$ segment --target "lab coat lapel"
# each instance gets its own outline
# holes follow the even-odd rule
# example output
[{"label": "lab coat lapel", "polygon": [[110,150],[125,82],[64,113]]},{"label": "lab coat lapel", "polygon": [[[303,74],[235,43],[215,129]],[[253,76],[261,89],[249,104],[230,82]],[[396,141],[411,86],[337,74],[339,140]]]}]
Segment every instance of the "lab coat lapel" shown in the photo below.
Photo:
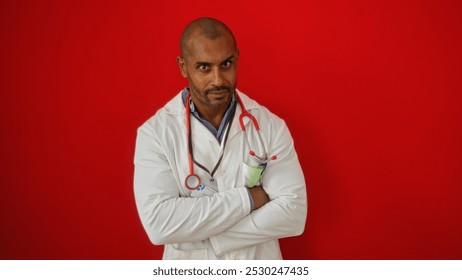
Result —
[{"label": "lab coat lapel", "polygon": [[218,145],[218,148],[220,145],[215,137],[198,119],[191,115],[191,127],[192,135],[194,139],[194,141],[202,141],[206,140],[214,144]]},{"label": "lab coat lapel", "polygon": [[[232,125],[230,129],[228,141],[230,140],[239,133],[241,132],[239,121],[239,116],[241,115],[242,111],[240,104],[238,104],[234,115]],[[247,118],[243,118],[244,126],[249,122],[249,119]]]}]

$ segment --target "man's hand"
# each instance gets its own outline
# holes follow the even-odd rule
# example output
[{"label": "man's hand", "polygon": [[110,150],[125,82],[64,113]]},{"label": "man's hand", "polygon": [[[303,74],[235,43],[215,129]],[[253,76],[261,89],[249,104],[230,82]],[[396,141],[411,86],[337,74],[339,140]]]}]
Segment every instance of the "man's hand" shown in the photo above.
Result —
[{"label": "man's hand", "polygon": [[256,186],[254,187],[249,189],[250,194],[254,202],[254,209],[252,210],[255,210],[261,207],[267,203],[268,201],[269,203],[269,197],[261,186]]}]

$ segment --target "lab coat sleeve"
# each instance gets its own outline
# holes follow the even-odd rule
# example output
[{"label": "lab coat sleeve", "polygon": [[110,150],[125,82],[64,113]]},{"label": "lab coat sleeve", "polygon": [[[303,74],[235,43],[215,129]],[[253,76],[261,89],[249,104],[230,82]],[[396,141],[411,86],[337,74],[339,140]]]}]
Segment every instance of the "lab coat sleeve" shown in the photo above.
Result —
[{"label": "lab coat sleeve", "polygon": [[188,197],[181,197],[178,189],[179,181],[171,167],[175,164],[167,156],[152,126],[144,124],[138,131],[135,153],[135,165],[134,186],[135,198],[139,214],[143,225],[151,241],[155,244],[164,244],[200,241],[224,231],[250,213],[250,203],[247,190],[243,187],[234,189],[213,195],[196,198]]},{"label": "lab coat sleeve", "polygon": [[286,125],[283,123],[269,153],[278,155],[278,159],[269,164],[263,178],[263,185],[264,189],[270,198],[269,202],[259,209],[254,211],[249,215],[225,231],[210,238],[211,243],[216,255],[220,256],[228,252],[246,247],[251,246],[267,241],[278,238],[300,235],[304,230],[307,212],[307,204],[305,180],[294,148],[294,144]]}]

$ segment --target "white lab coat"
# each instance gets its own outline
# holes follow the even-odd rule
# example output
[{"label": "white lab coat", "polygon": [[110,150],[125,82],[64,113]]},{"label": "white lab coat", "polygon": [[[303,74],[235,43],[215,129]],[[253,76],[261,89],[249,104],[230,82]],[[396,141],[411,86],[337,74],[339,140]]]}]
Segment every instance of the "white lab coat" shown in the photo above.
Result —
[{"label": "white lab coat", "polygon": [[[239,128],[239,116],[242,111],[240,105],[237,106],[222,161],[215,175],[218,191],[189,191],[184,185],[184,181],[189,172],[185,109],[182,101],[181,92],[139,128],[136,142],[134,188],[137,207],[143,225],[153,244],[165,244],[163,259],[282,259],[278,238],[300,235],[304,230],[307,211],[306,190],[304,178],[288,128],[282,120],[257,103],[238,91],[246,108],[259,122],[264,145],[269,156],[276,155],[277,159],[269,163],[262,178],[262,184],[271,201],[259,209],[252,211],[248,190],[244,187],[243,164],[257,165],[249,155],[249,148],[245,135]],[[195,118],[191,116],[191,126],[194,154],[195,159],[210,170],[216,165],[219,156],[220,145],[214,136]],[[248,118],[244,118],[250,143],[257,154],[262,154],[262,148],[257,138],[256,132]],[[194,165],[194,171],[207,185],[210,175]]]}]

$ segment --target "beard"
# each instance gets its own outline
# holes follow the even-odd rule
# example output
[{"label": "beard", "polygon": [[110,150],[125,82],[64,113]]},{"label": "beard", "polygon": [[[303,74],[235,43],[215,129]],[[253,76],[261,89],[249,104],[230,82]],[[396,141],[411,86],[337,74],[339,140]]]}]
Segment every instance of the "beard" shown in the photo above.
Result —
[{"label": "beard", "polygon": [[226,85],[210,87],[203,90],[201,90],[196,87],[190,81],[190,87],[191,95],[194,95],[195,99],[202,105],[204,105],[210,109],[226,109],[229,105],[232,99],[232,97],[235,92],[235,87],[230,86]]}]

